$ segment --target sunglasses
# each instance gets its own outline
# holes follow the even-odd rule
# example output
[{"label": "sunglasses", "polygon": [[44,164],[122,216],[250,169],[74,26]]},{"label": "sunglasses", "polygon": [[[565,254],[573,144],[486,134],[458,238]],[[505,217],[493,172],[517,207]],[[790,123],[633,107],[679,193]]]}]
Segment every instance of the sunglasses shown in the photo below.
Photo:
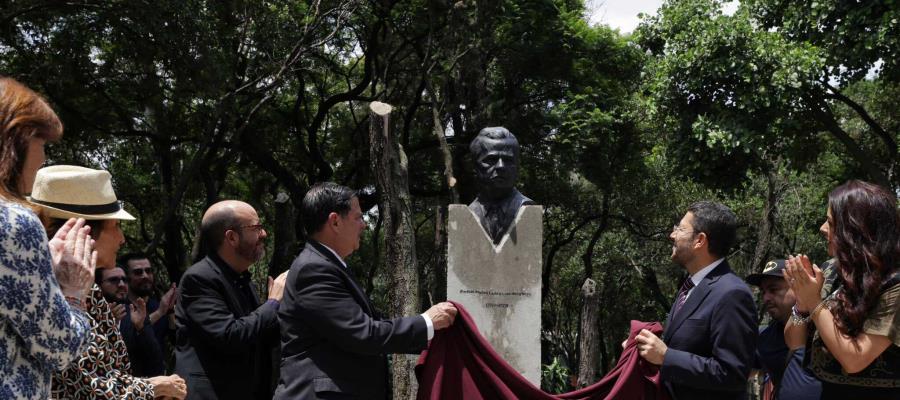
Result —
[{"label": "sunglasses", "polygon": [[103,280],[103,282],[111,283],[115,285],[116,285],[127,282],[127,279],[124,277],[111,277]]}]

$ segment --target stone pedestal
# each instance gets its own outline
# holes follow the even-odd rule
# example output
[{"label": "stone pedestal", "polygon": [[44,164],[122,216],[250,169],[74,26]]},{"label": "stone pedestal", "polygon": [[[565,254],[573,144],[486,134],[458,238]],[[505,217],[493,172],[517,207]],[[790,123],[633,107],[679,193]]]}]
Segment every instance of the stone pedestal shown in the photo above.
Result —
[{"label": "stone pedestal", "polygon": [[473,317],[481,333],[504,359],[535,385],[540,386],[540,355],[542,244],[542,206],[524,206],[520,208],[514,223],[496,248],[475,215],[464,205],[450,205],[448,219],[448,260],[447,299],[461,303]]}]

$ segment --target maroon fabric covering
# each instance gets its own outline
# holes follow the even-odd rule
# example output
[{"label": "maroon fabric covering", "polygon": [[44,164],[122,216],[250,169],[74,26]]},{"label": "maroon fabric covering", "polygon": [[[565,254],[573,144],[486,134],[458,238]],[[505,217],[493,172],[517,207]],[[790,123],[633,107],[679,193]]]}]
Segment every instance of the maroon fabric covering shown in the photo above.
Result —
[{"label": "maroon fabric covering", "polygon": [[530,383],[497,354],[480,334],[470,316],[461,305],[454,303],[459,312],[454,325],[445,330],[437,331],[428,349],[421,354],[415,370],[419,384],[418,400],[489,399],[568,399],[572,400],[623,399],[650,399],[669,400],[659,380],[659,368],[646,362],[639,355],[633,338],[644,328],[659,336],[662,332],[662,326],[656,322],[648,323],[631,320],[631,330],[627,345],[614,369],[597,383],[579,390],[559,395],[545,393]]}]

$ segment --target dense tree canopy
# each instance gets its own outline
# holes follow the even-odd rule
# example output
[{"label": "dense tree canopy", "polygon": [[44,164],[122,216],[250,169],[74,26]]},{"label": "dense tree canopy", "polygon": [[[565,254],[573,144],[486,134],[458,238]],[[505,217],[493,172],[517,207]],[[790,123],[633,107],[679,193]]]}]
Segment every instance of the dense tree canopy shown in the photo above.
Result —
[{"label": "dense tree canopy", "polygon": [[[630,319],[663,320],[684,270],[671,263],[668,233],[692,201],[717,198],[732,207],[741,219],[740,243],[729,257],[741,275],[760,269],[766,259],[801,251],[822,262],[827,255],[816,229],[824,218],[826,192],[847,178],[863,178],[900,188],[897,151],[900,116],[893,100],[900,94],[898,4],[887,2],[862,6],[841,1],[747,0],[728,16],[719,0],[670,0],[633,35],[587,22],[582,0],[410,1],[357,0],[99,1],[0,1],[0,74],[12,76],[45,95],[65,122],[64,140],[50,147],[50,163],[71,163],[111,170],[118,195],[139,220],[124,224],[129,248],[149,251],[161,273],[176,280],[189,264],[199,217],[207,205],[224,198],[245,199],[257,208],[272,237],[268,263],[253,269],[259,279],[286,269],[304,239],[294,208],[312,183],[328,179],[359,189],[371,230],[349,264],[379,304],[387,304],[386,266],[380,258],[383,234],[368,143],[368,103],[377,100],[396,106],[390,122],[409,159],[409,183],[423,304],[442,300],[445,270],[443,224],[446,204],[470,202],[475,193],[467,144],[484,126],[503,125],[516,134],[522,146],[520,190],[545,207],[542,348],[545,389],[567,390],[580,354],[578,334],[598,331],[601,345],[596,357],[601,374],[614,365]],[[596,327],[580,327],[581,285],[587,277],[597,281],[601,306]]]}]

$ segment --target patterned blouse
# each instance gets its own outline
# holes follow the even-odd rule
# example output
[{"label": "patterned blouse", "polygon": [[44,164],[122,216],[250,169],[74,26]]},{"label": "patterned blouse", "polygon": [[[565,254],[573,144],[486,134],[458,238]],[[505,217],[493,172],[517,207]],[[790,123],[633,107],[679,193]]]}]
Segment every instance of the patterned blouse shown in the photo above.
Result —
[{"label": "patterned blouse", "polygon": [[[816,330],[812,337],[812,343],[808,368],[824,383],[823,390],[829,391],[829,395],[846,392],[853,398],[898,398],[900,394],[900,283],[895,283],[899,278],[894,276],[882,287],[878,302],[874,309],[867,315],[861,330],[870,335],[884,336],[891,340],[891,345],[868,366],[863,370],[853,374],[847,374],[825,345]],[[824,270],[825,282],[823,293],[829,293],[825,301],[830,301],[840,289],[837,267]]]},{"label": "patterned blouse", "polygon": [[69,306],[53,273],[46,233],[37,216],[26,206],[0,200],[0,399],[46,399],[49,395],[52,374],[65,368],[86,348],[90,326],[88,316],[83,312]]},{"label": "patterned blouse", "polygon": [[118,322],[98,286],[94,285],[85,306],[91,318],[90,344],[87,350],[69,368],[53,377],[53,398],[69,400],[118,399],[154,399],[153,386],[146,380],[130,376],[130,364],[125,343],[118,328]]}]

